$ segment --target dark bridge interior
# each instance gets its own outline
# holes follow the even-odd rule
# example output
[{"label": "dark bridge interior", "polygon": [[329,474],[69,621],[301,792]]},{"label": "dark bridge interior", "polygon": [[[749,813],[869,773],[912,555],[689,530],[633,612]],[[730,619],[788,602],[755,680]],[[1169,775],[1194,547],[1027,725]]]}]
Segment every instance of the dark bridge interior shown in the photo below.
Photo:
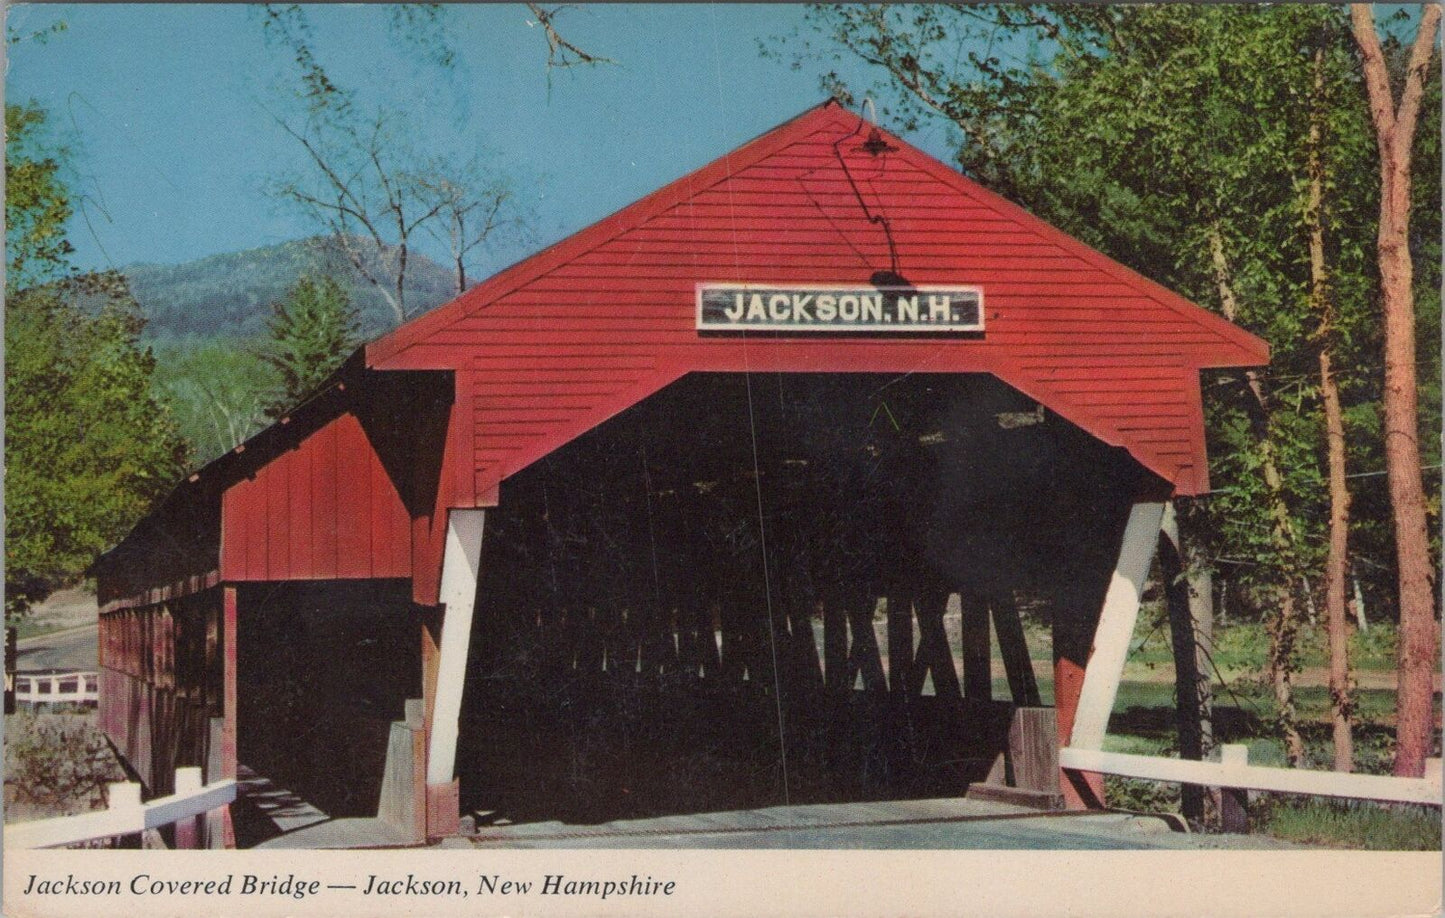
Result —
[{"label": "dark bridge interior", "polygon": [[[498,509],[489,510],[458,757],[464,807],[519,821],[554,819],[582,822],[748,807],[958,794],[984,777],[1005,742],[1011,701],[990,699],[985,665],[959,675],[959,638],[945,627],[945,604],[954,592],[1004,618],[1022,603],[1087,635],[1117,551],[1117,539],[1141,470],[1130,458],[986,375],[691,374],[504,482]],[[1031,674],[1010,673],[1013,693],[1022,703],[1039,703]]]},{"label": "dark bridge interior", "polygon": [[238,616],[238,761],[335,817],[376,816],[391,722],[404,718],[404,701],[421,695],[420,663],[417,655],[419,610],[411,604],[410,586],[404,579],[246,584],[239,589],[242,614]]}]

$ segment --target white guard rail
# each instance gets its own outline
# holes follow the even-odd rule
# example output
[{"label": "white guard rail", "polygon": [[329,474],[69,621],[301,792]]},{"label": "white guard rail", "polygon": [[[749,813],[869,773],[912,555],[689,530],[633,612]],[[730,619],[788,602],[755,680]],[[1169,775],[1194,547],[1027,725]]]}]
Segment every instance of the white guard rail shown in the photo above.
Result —
[{"label": "white guard rail", "polygon": [[200,767],[183,767],[176,770],[177,793],[142,803],[140,799],[140,785],[131,781],[108,784],[108,809],[75,815],[9,824],[4,827],[5,847],[29,849],[62,846],[106,837],[138,833],[202,814],[234,802],[237,792],[235,779],[224,779],[202,787]]},{"label": "white guard rail", "polygon": [[1194,785],[1339,797],[1438,806],[1443,805],[1440,759],[1429,760],[1426,777],[1420,779],[1249,765],[1247,747],[1240,745],[1223,745],[1219,762],[1187,760],[1065,747],[1059,751],[1060,766],[1068,769]]},{"label": "white guard rail", "polygon": [[64,672],[47,674],[25,673],[14,675],[16,702],[33,704],[46,703],[85,703],[98,701],[98,674],[94,672]]}]

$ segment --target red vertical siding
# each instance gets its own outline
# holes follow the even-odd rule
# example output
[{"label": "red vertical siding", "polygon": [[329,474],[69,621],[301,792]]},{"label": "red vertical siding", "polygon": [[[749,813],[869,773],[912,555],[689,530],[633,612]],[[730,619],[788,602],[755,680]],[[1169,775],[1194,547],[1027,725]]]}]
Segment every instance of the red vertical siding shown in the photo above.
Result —
[{"label": "red vertical siding", "polygon": [[256,575],[255,579],[266,579],[268,549],[267,506],[264,489],[258,477],[238,482],[237,487],[242,493],[241,507],[244,514],[238,522],[237,530],[244,531],[247,549],[246,560],[246,570]]},{"label": "red vertical siding", "polygon": [[336,432],[334,426],[328,424],[311,437],[306,452],[311,463],[312,485],[312,570],[318,580],[336,576],[337,564],[337,552],[336,483],[337,479],[336,458]]},{"label": "red vertical siding", "polygon": [[[235,528],[228,529],[218,521],[218,525],[221,530],[220,569],[237,571],[246,569],[246,543],[243,532]],[[242,489],[238,487],[231,487],[223,493],[221,503],[221,519],[239,519],[243,512],[238,506]],[[132,589],[125,592],[136,592]]]},{"label": "red vertical siding", "polygon": [[313,548],[312,526],[313,522],[313,510],[311,501],[313,470],[315,459],[314,451],[298,457],[290,469],[288,503],[290,510],[288,539],[289,553],[288,562],[290,570],[312,570]]},{"label": "red vertical siding", "polygon": [[[252,478],[240,480],[224,494],[222,520],[227,544],[221,576],[226,581],[305,579],[406,577],[411,573],[411,521],[398,492],[356,416],[344,412],[264,463]],[[233,532],[244,536],[236,540],[245,550],[231,550]]]},{"label": "red vertical siding", "polygon": [[287,455],[284,461],[273,462],[265,466],[258,478],[265,490],[267,505],[266,509],[268,553],[267,580],[284,580],[290,578],[291,534],[289,505],[290,487],[290,474],[293,467],[299,464],[294,457]]},{"label": "red vertical siding", "polygon": [[353,415],[344,415],[332,423],[336,430],[336,480],[337,560],[336,577],[341,578],[362,578],[371,576],[371,517],[368,491],[370,486],[369,461],[370,447]]},{"label": "red vertical siding", "polygon": [[[442,490],[450,493],[448,498],[440,507],[473,505],[478,492],[476,487],[477,473],[476,463],[467,460],[476,446],[477,420],[474,413],[473,393],[486,375],[470,365],[458,369],[454,376],[456,389],[448,430],[447,451],[459,460],[454,462]],[[500,475],[487,474],[488,482],[499,480]],[[490,461],[478,456],[478,462]]]},{"label": "red vertical siding", "polygon": [[438,527],[434,526],[435,515],[417,517],[412,524],[411,569],[414,601],[423,604],[434,604],[439,591],[440,567],[444,546],[433,534]]}]

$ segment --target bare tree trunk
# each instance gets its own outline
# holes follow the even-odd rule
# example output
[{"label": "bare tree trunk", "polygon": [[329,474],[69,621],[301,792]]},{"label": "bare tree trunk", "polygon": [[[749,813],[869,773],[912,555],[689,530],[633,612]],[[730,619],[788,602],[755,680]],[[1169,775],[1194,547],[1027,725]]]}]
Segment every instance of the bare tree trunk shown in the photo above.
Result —
[{"label": "bare tree trunk", "polygon": [[1385,337],[1384,429],[1387,474],[1393,514],[1399,578],[1399,615],[1396,776],[1420,777],[1433,743],[1432,682],[1437,659],[1438,625],[1435,620],[1424,493],[1419,446],[1412,258],[1408,246],[1411,194],[1411,156],[1425,73],[1431,59],[1441,11],[1437,4],[1423,5],[1397,108],[1390,85],[1390,79],[1369,4],[1352,4],[1353,33],[1359,49],[1380,160],[1381,197],[1377,243]]},{"label": "bare tree trunk", "polygon": [[383,287],[378,287],[391,312],[397,326],[404,324],[406,318],[404,306],[391,291]]},{"label": "bare tree trunk", "polygon": [[[1161,529],[1159,561],[1164,583],[1176,677],[1176,720],[1181,758],[1198,761],[1205,758],[1212,740],[1210,700],[1210,676],[1201,646],[1204,642],[1202,623],[1195,615],[1200,604],[1190,568],[1190,551],[1186,549],[1177,507],[1171,506],[1166,513]],[[1181,810],[1186,819],[1197,825],[1204,823],[1208,791],[1204,787],[1186,784],[1181,787]]]},{"label": "bare tree trunk", "polygon": [[1326,564],[1326,606],[1330,661],[1329,684],[1331,703],[1335,771],[1353,771],[1353,749],[1351,719],[1353,704],[1350,694],[1350,676],[1346,619],[1346,571],[1348,564],[1348,531],[1351,498],[1346,484],[1345,469],[1345,437],[1343,417],[1337,383],[1332,373],[1329,349],[1322,349],[1319,354],[1321,388],[1324,404],[1328,445],[1328,471],[1330,496],[1329,551]]},{"label": "bare tree trunk", "polygon": [[466,291],[466,272],[464,259],[466,252],[466,232],[464,215],[459,212],[454,215],[452,223],[452,253],[454,261],[455,283],[455,292],[458,297]]},{"label": "bare tree trunk", "polygon": [[405,301],[405,291],[404,287],[407,258],[407,248],[402,247],[399,256],[400,266],[396,276],[395,289],[397,314],[401,317],[398,324],[402,324],[405,320],[408,311]]},{"label": "bare tree trunk", "polygon": [[[1293,696],[1292,673],[1298,622],[1293,588],[1295,532],[1284,496],[1284,483],[1270,429],[1270,407],[1260,374],[1254,370],[1246,370],[1246,381],[1252,397],[1251,417],[1260,452],[1260,465],[1269,497],[1269,513],[1272,520],[1271,540],[1283,559],[1285,568],[1273,586],[1275,608],[1269,624],[1270,643],[1268,671],[1278,709],[1277,722],[1285,741],[1287,757],[1293,766],[1304,765],[1304,743],[1300,733]],[[1238,306],[1221,230],[1217,224],[1210,227],[1209,237],[1214,274],[1224,316],[1232,321],[1236,319]]]},{"label": "bare tree trunk", "polygon": [[1197,539],[1182,531],[1186,568],[1190,590],[1189,597],[1190,614],[1196,629],[1196,668],[1200,674],[1199,687],[1201,741],[1204,753],[1208,754],[1214,746],[1212,723],[1212,687],[1214,636],[1213,578],[1209,562]]},{"label": "bare tree trunk", "polygon": [[1346,480],[1346,438],[1338,384],[1332,369],[1335,322],[1325,250],[1325,226],[1324,191],[1327,171],[1322,152],[1324,107],[1323,48],[1315,50],[1313,91],[1308,138],[1308,185],[1305,216],[1309,238],[1311,307],[1319,322],[1317,332],[1321,395],[1325,419],[1329,489],[1329,546],[1326,564],[1325,600],[1330,657],[1329,674],[1335,771],[1353,771],[1352,707],[1346,621],[1346,576],[1348,565],[1348,541],[1351,498]]},{"label": "bare tree trunk", "polygon": [[1368,625],[1364,599],[1356,572],[1352,565],[1350,573],[1353,591],[1353,604],[1357,625],[1361,633],[1367,633]]}]

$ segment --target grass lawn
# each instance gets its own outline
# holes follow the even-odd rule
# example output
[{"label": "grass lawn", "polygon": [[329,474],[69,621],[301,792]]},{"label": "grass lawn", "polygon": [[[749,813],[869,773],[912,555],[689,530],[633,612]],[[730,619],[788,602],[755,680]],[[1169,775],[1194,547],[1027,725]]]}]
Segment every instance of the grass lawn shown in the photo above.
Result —
[{"label": "grass lawn", "polygon": [[[1277,794],[1258,794],[1251,807],[1252,830],[1290,841],[1344,848],[1382,850],[1441,850],[1441,812],[1439,808],[1381,804]],[[1167,623],[1157,605],[1142,608],[1105,742],[1106,750],[1149,755],[1178,755],[1173,660]],[[1269,639],[1262,625],[1244,622],[1218,629],[1215,642],[1214,715],[1215,742],[1247,744],[1252,765],[1285,766],[1286,757],[1274,725],[1277,711],[1271,688],[1262,679]],[[1378,623],[1363,634],[1351,629],[1351,668],[1358,682],[1354,734],[1357,772],[1388,774],[1394,751],[1395,695],[1393,688],[1395,629],[1391,623]],[[1306,627],[1301,631],[1294,698],[1311,768],[1328,769],[1332,762],[1329,698],[1325,672],[1329,660],[1323,627]],[[1124,809],[1178,812],[1180,785],[1107,776],[1106,789],[1111,805]],[[1025,629],[1044,704],[1053,703],[1048,630],[1030,622]],[[996,655],[994,697],[1009,697],[1001,662]],[[1435,695],[1435,722],[1440,723],[1441,695]]]},{"label": "grass lawn", "polygon": [[17,628],[17,639],[21,640],[96,623],[98,612],[94,591],[87,584],[76,587],[60,590],[36,605],[26,614],[15,619],[7,618],[6,624]]},{"label": "grass lawn", "polygon": [[54,633],[60,631],[67,630],[72,626],[52,621],[38,621],[28,618],[24,618],[9,623],[16,628],[17,640],[22,640]]},{"label": "grass lawn", "polygon": [[[1436,808],[1262,793],[1252,797],[1251,830],[1289,841],[1343,848],[1379,850],[1441,850],[1441,810]],[[1178,755],[1177,736],[1172,719],[1172,685],[1128,682],[1121,685],[1120,696],[1105,741],[1106,750],[1149,755]],[[1272,734],[1273,700],[1261,687],[1246,687],[1233,698],[1218,695],[1215,711],[1215,741],[1246,744],[1251,764],[1281,767],[1287,765],[1283,743]],[[1359,712],[1354,731],[1356,770],[1366,773],[1388,774],[1394,749],[1394,693],[1385,689],[1359,692]],[[1325,688],[1305,688],[1296,692],[1309,768],[1328,769],[1333,759]],[[1108,776],[1105,783],[1109,803],[1122,809],[1179,812],[1180,785]],[[1436,696],[1436,719],[1439,723],[1440,695]]]}]

